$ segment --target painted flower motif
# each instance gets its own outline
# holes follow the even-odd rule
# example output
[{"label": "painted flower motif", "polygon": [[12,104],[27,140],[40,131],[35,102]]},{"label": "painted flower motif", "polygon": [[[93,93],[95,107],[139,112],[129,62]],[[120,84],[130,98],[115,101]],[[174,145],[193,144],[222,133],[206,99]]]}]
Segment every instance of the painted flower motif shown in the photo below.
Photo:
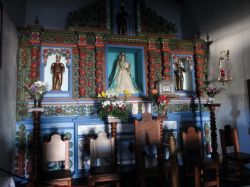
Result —
[{"label": "painted flower motif", "polygon": [[63,110],[61,109],[63,108],[57,107],[56,108],[56,113],[62,113]]}]

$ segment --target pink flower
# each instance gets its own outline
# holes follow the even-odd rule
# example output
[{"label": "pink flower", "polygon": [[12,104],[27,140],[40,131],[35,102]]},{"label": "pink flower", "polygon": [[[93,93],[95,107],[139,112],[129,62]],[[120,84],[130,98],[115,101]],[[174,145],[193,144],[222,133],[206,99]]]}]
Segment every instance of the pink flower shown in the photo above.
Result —
[{"label": "pink flower", "polygon": [[218,94],[222,91],[222,88],[217,88],[213,87],[215,88],[211,87],[207,87],[205,90],[207,95],[210,97],[213,97]]}]

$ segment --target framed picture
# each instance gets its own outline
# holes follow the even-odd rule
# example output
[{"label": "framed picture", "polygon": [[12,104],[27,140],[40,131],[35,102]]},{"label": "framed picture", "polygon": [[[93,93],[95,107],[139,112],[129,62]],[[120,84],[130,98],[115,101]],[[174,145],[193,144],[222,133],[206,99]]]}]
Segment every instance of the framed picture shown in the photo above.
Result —
[{"label": "framed picture", "polygon": [[174,85],[173,81],[167,80],[163,80],[159,82],[158,85],[158,89],[159,95],[170,94],[172,94],[174,91]]},{"label": "framed picture", "polygon": [[40,79],[44,81],[48,84],[48,90],[44,96],[45,97],[72,97],[72,84],[70,84],[72,81],[72,62],[71,55],[72,57],[72,52],[71,48],[63,47],[52,47],[42,46],[41,53],[40,75]]},{"label": "framed picture", "polygon": [[142,47],[133,46],[115,45],[109,45],[109,44],[105,46],[106,70],[106,90],[111,90],[119,94],[123,94],[123,90],[128,90],[132,95],[137,96],[146,95],[145,69],[144,60],[144,48]]}]

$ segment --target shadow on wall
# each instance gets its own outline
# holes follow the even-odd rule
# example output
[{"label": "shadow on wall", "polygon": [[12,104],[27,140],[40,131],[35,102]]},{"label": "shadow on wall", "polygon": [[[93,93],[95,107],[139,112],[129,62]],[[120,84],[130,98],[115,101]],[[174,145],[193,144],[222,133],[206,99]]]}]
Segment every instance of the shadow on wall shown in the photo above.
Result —
[{"label": "shadow on wall", "polygon": [[229,95],[229,99],[231,103],[232,109],[230,113],[230,114],[232,118],[232,125],[235,126],[236,126],[236,123],[237,119],[240,115],[240,110],[238,108],[238,102],[239,98],[235,95]]}]

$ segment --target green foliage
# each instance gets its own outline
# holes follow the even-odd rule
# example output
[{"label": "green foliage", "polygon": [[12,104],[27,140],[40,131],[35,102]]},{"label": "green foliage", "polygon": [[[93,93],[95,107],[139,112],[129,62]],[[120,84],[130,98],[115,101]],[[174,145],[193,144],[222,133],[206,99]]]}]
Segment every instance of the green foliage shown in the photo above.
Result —
[{"label": "green foliage", "polygon": [[97,112],[99,117],[103,119],[104,118],[108,118],[106,117],[110,116],[118,118],[122,121],[127,121],[132,110],[132,105],[127,103],[127,97],[131,95],[131,93],[127,90],[122,91],[125,93],[123,100],[119,99],[118,96],[119,94],[115,92],[112,90],[111,90],[107,92],[103,92],[100,94],[98,94],[98,100],[99,102],[97,106]]},{"label": "green foliage", "polygon": [[122,121],[127,121],[131,112],[131,106],[127,104],[123,103],[122,105],[116,104],[115,102],[105,106],[101,105],[98,112],[98,116],[101,118],[105,118],[109,116],[115,117],[120,119]]}]

